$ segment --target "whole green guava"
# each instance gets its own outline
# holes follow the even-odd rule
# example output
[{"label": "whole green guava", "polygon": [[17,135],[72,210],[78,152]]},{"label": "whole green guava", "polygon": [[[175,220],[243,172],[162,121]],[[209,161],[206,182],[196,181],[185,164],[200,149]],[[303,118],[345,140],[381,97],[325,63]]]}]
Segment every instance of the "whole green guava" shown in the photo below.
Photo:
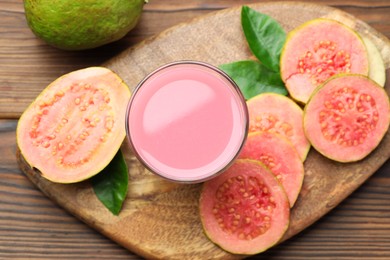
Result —
[{"label": "whole green guava", "polygon": [[95,48],[120,39],[126,35],[130,30],[134,28],[138,21],[142,12],[144,0],[24,0],[24,7],[27,20],[29,26],[36,36],[42,39],[49,44],[61,49],[70,50],[81,50]]}]

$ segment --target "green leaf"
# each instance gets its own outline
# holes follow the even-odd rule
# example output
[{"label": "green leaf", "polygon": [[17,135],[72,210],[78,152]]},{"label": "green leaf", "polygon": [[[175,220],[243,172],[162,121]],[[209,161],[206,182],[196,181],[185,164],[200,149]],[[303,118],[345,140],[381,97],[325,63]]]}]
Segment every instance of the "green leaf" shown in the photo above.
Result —
[{"label": "green leaf", "polygon": [[286,39],[286,34],[285,32],[278,22],[269,16],[258,12],[246,6],[243,6],[241,12],[241,18],[242,28],[249,46],[252,52],[261,63],[269,69],[276,72],[279,72],[279,61],[281,52]]},{"label": "green leaf", "polygon": [[267,92],[271,92],[278,93],[283,95],[287,95],[288,93],[282,80],[279,73],[271,71],[262,64],[256,61],[250,60],[245,60],[227,64],[223,64],[219,66],[222,70],[228,74],[236,83],[239,87],[245,98],[248,99],[261,93]]},{"label": "green leaf", "polygon": [[91,179],[91,181],[94,191],[98,198],[114,215],[118,215],[122,207],[123,201],[125,200],[128,188],[128,169],[122,153],[120,150],[119,150],[109,165],[98,174]]}]

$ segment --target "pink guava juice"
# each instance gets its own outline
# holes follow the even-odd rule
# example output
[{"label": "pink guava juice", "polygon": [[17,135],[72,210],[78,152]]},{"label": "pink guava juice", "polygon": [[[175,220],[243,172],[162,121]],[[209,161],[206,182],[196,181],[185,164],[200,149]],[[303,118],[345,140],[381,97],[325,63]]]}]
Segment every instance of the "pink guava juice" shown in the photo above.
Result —
[{"label": "pink guava juice", "polygon": [[137,158],[152,172],[172,181],[191,183],[202,182],[220,173],[232,164],[240,151],[246,139],[248,128],[248,113],[245,100],[236,84],[225,73],[213,66],[202,62],[192,61],[179,61],[162,66],[147,76],[139,84],[133,94],[128,106],[126,128],[129,142]]}]

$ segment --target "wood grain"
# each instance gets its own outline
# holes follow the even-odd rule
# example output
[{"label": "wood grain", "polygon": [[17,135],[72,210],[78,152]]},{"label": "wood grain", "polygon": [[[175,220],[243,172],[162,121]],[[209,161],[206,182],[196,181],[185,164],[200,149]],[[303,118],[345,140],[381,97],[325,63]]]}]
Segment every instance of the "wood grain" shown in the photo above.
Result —
[{"label": "wood grain", "polygon": [[[13,0],[1,0],[0,13],[1,17],[0,24],[0,44],[1,48],[0,57],[0,118],[18,118],[25,109],[48,84],[58,77],[73,70],[90,66],[99,65],[135,44],[172,26],[182,22],[186,22],[194,18],[207,13],[239,5],[260,2],[256,0],[236,1],[232,0],[224,1],[191,0],[183,2],[179,0],[159,1],[151,1],[145,6],[145,10],[137,27],[126,37],[122,40],[106,46],[92,50],[80,52],[72,52],[59,50],[51,47],[35,37],[27,26],[21,1]],[[378,30],[387,37],[390,38],[390,24],[388,17],[390,5],[388,0],[377,0],[373,1],[363,0],[350,0],[341,2],[336,0],[313,0],[308,2],[331,5],[353,14],[359,19],[368,22],[373,28]]]},{"label": "wood grain", "polygon": [[[88,182],[70,185],[54,184],[42,178],[38,172],[30,168],[18,152],[18,163],[24,173],[49,197],[84,222],[130,250],[148,258],[193,259],[234,259],[242,257],[232,255],[222,250],[207,239],[203,233],[198,213],[198,202],[201,185],[182,185],[171,183],[153,175],[143,168],[124,143],[123,149],[129,166],[130,182],[129,193],[122,211],[118,218],[106,210],[97,199]],[[248,58],[251,54],[245,46],[245,40],[241,32],[239,19],[240,7],[235,7],[197,19],[189,23],[176,26],[122,53],[104,64],[119,74],[132,89],[146,74],[161,65],[176,60],[190,59],[206,61],[215,65]],[[312,149],[305,163],[305,179],[302,191],[292,211],[290,226],[284,240],[302,231],[336,206],[364,182],[386,162],[390,156],[390,131],[375,151],[362,161],[346,164],[336,163],[325,158]],[[328,17],[341,21],[368,37],[379,47],[388,69],[390,62],[390,44],[386,38],[366,24],[343,12],[320,5],[281,2],[276,4],[256,4],[252,7],[277,19],[287,31],[308,20],[318,17]],[[214,35],[212,44],[207,44],[210,35]],[[390,86],[388,82],[386,88],[389,92]],[[229,21],[228,28],[225,21]]]},{"label": "wood grain", "polygon": [[[17,118],[24,109],[48,83],[64,73],[83,67],[101,64],[131,46],[172,26],[215,11],[237,5],[261,2],[256,0],[189,0],[184,2],[179,0],[149,1],[139,25],[121,41],[98,49],[80,53],[65,52],[51,48],[35,38],[25,23],[22,1],[16,0],[0,0],[0,118]],[[82,223],[43,195],[23,174],[18,167],[15,156],[15,129],[17,120],[0,120],[0,227],[0,259],[138,259],[142,258],[118,245]],[[266,259],[390,259],[390,161],[388,160],[373,176],[337,207],[301,233],[264,254]],[[312,0],[307,2],[327,4],[352,14],[386,36],[390,39],[390,2],[386,0],[347,0],[343,1],[329,0]]]}]

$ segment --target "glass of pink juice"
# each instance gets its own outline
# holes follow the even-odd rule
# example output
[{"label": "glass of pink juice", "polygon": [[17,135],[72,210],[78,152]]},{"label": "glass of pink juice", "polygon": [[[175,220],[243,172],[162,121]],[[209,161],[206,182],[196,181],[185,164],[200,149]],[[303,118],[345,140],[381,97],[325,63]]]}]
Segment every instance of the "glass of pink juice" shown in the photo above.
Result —
[{"label": "glass of pink juice", "polygon": [[248,128],[248,113],[245,100],[236,84],[224,72],[213,66],[202,62],[192,61],[180,61],[165,65],[152,72],[140,82],[135,90],[129,103],[126,118],[126,127],[128,140],[136,156],[151,172],[173,181],[188,183],[195,183],[204,181],[222,172],[230,166],[239,153],[246,139]]}]

